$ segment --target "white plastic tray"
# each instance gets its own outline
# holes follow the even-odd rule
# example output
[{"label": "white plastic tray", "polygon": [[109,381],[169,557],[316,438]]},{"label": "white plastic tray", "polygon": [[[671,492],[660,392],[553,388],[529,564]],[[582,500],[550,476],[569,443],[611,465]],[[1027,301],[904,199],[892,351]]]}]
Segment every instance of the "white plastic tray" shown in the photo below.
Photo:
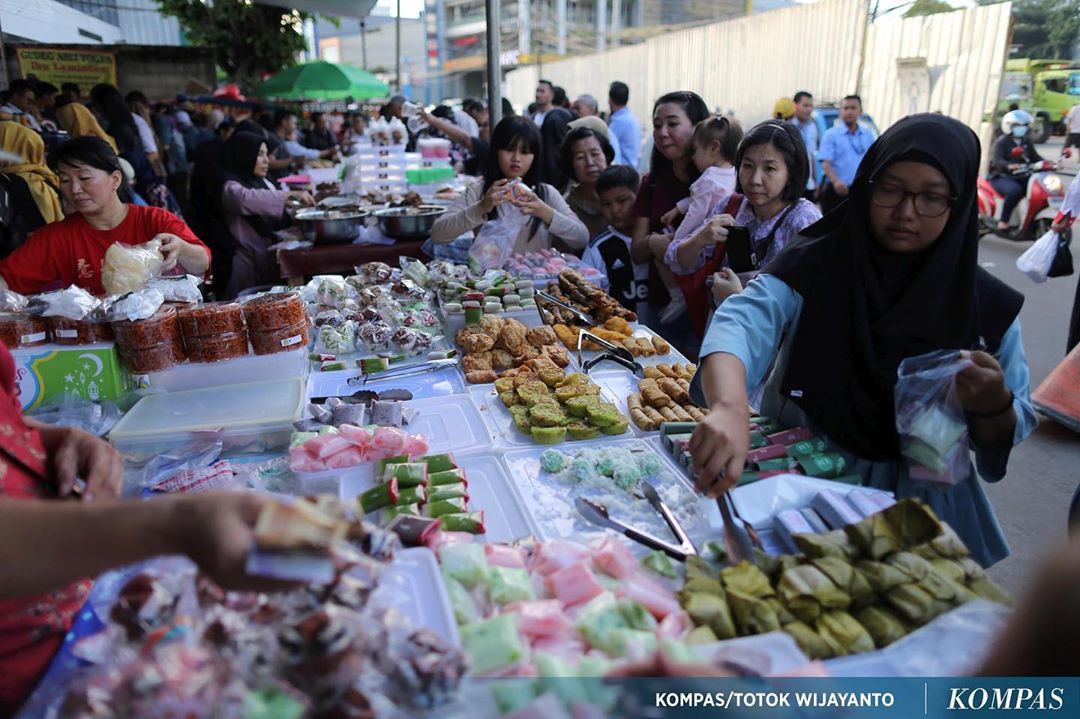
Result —
[{"label": "white plastic tray", "polygon": [[377,588],[370,600],[378,606],[393,607],[410,619],[415,626],[430,629],[455,646],[461,644],[451,606],[435,555],[427,548],[419,547],[400,550],[390,565],[384,570]]},{"label": "white plastic tray", "polygon": [[[588,440],[574,440],[569,437],[558,445],[539,445],[528,435],[517,430],[510,412],[498,397],[493,384],[469,385],[468,393],[483,419],[488,429],[498,442],[505,445],[519,447],[539,447],[541,450],[550,446],[560,447],[584,445],[609,442],[613,439],[626,439],[634,436],[629,429],[625,434],[613,436],[604,435]],[[601,396],[603,400],[615,404],[615,399],[601,388]]]},{"label": "white plastic tray", "polygon": [[[470,498],[468,504],[470,511],[484,510],[485,534],[477,537],[478,541],[491,542],[507,542],[537,534],[537,528],[530,514],[524,509],[522,500],[512,480],[496,457],[486,454],[477,454],[461,456],[455,453],[455,458],[460,466],[466,473]],[[351,504],[357,495],[375,485],[372,466],[368,465],[341,476],[339,495],[343,502]]]},{"label": "white plastic tray", "polygon": [[448,368],[428,373],[374,381],[364,384],[359,369],[347,373],[331,372],[325,373],[315,372],[308,377],[308,397],[346,397],[361,389],[367,389],[378,392],[390,389],[405,389],[411,392],[416,400],[437,397],[464,394],[467,389],[463,375],[457,368]]},{"label": "white plastic tray", "polygon": [[[580,539],[601,536],[610,536],[611,531],[592,524],[579,515],[574,506],[575,485],[563,482],[541,471],[539,459],[542,453],[551,447],[538,446],[531,449],[510,451],[504,454],[503,461],[521,496],[526,511],[530,513],[540,539],[550,539],[576,537]],[[691,539],[700,548],[702,542],[715,537],[715,527],[722,527],[718,507],[714,501],[699,498],[695,504],[698,516],[696,522],[687,521],[676,507],[669,505]],[[642,517],[648,517],[647,522],[633,524],[665,541],[677,542],[659,514],[651,509],[645,499],[627,499],[631,502],[636,501],[643,505]],[[664,480],[678,484],[682,491],[692,494],[694,490],[680,473],[660,454],[665,469]],[[654,451],[644,441],[631,438],[606,442],[605,445],[633,450]],[[561,444],[553,447],[571,456],[585,448],[600,449],[595,443]],[[628,519],[625,514],[620,517],[618,506],[608,506],[612,519]],[[650,550],[634,542],[631,546],[635,552],[646,553]],[[660,491],[664,485],[661,481],[652,480],[653,485]],[[585,497],[596,496],[585,492]]]},{"label": "white plastic tray", "polygon": [[297,350],[266,355],[253,355],[212,363],[184,363],[163,371],[146,375],[149,388],[166,392],[176,392],[246,383],[285,379],[295,377],[304,377],[309,370],[308,349],[304,347]]},{"label": "white plastic tray", "polygon": [[419,413],[406,428],[409,434],[426,434],[429,442],[429,454],[449,452],[461,454],[475,450],[490,448],[493,443],[492,436],[479,411],[469,398],[463,395],[448,396],[411,401],[408,405]]}]

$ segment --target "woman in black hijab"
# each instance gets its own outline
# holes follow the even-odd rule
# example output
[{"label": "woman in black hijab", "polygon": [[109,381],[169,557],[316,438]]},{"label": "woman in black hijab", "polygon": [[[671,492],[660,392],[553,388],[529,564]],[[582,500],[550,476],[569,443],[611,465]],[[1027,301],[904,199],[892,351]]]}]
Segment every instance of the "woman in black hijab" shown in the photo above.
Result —
[{"label": "woman in black hijab", "polygon": [[231,274],[225,295],[230,298],[251,287],[276,283],[279,275],[272,254],[267,248],[277,240],[273,233],[289,226],[290,221],[285,212],[286,201],[294,199],[306,206],[313,206],[314,200],[308,192],[278,190],[266,177],[269,167],[269,155],[264,139],[251,133],[236,132],[223,144],[222,157],[224,183],[220,195],[222,213],[235,244]]},{"label": "woman in black hijab", "polygon": [[695,389],[712,410],[690,442],[701,489],[716,495],[735,485],[743,470],[748,447],[747,390],[767,380],[761,412],[787,426],[807,426],[843,455],[848,473],[859,473],[865,485],[923,499],[958,532],[976,559],[988,566],[1009,554],[1004,537],[975,473],[954,486],[915,481],[900,450],[893,396],[901,360],[937,350],[958,350],[974,363],[956,377],[957,396],[963,408],[979,473],[990,482],[1002,479],[1011,447],[1032,432],[1037,422],[1029,400],[1028,370],[1017,318],[1024,298],[977,266],[978,228],[976,185],[980,148],[976,135],[959,121],[937,115],[915,115],[898,122],[875,143],[862,161],[847,202],[802,233],[739,297],[729,299],[715,315],[703,345]]}]

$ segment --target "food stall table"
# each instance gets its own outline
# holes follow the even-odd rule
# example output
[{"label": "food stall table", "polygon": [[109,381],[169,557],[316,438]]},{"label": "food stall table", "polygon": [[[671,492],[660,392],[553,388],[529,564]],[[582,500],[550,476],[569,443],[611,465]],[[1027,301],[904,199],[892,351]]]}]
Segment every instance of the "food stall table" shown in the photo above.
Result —
[{"label": "food stall table", "polygon": [[355,266],[371,262],[383,262],[396,266],[399,257],[404,256],[425,260],[429,259],[422,250],[423,240],[398,241],[394,245],[364,244],[324,245],[292,250],[279,250],[277,256],[281,274],[291,286],[303,285],[305,276],[325,274],[352,274]]}]

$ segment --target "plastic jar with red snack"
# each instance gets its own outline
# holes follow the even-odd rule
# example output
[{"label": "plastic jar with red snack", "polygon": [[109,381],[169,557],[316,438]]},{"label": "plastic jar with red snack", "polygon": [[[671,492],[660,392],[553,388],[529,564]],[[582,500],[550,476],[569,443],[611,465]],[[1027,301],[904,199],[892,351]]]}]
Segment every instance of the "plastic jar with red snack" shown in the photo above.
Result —
[{"label": "plastic jar with red snack", "polygon": [[133,321],[123,320],[112,323],[117,346],[125,362],[134,373],[139,374],[164,370],[185,359],[184,348],[179,326],[176,308],[164,304],[148,319]]},{"label": "plastic jar with red snack", "polygon": [[114,335],[111,325],[106,322],[83,320],[75,320],[64,317],[55,316],[46,318],[50,334],[54,343],[62,345],[83,345],[113,341]]},{"label": "plastic jar with red snack", "polygon": [[247,333],[229,332],[214,336],[195,337],[185,338],[185,348],[188,359],[194,363],[212,363],[242,357],[248,355],[248,338]]},{"label": "plastic jar with red snack", "polygon": [[22,347],[31,347],[45,344],[48,340],[47,324],[44,319],[23,313],[6,313],[0,315],[0,340],[10,349],[16,349]]},{"label": "plastic jar with red snack", "polygon": [[240,304],[235,302],[221,302],[188,307],[179,310],[178,317],[188,358],[193,362],[216,362],[244,356],[248,354],[248,337],[245,325],[243,310]]},{"label": "plastic jar with red snack", "polygon": [[297,293],[272,293],[254,299],[245,303],[242,308],[253,350],[258,356],[293,350],[307,345],[309,338],[309,320],[303,303]]}]

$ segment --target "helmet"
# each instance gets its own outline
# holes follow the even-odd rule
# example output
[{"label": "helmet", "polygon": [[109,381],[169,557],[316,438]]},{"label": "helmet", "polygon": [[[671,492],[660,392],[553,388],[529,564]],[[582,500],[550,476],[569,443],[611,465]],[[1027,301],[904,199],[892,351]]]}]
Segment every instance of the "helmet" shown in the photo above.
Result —
[{"label": "helmet", "polygon": [[792,99],[787,97],[782,97],[775,102],[774,106],[773,115],[774,119],[789,120],[795,115],[795,105]]},{"label": "helmet", "polygon": [[1027,111],[1017,109],[1009,112],[1004,115],[1001,121],[1001,128],[1004,134],[1009,135],[1013,135],[1015,126],[1023,126],[1028,127],[1032,124],[1033,118]]}]

